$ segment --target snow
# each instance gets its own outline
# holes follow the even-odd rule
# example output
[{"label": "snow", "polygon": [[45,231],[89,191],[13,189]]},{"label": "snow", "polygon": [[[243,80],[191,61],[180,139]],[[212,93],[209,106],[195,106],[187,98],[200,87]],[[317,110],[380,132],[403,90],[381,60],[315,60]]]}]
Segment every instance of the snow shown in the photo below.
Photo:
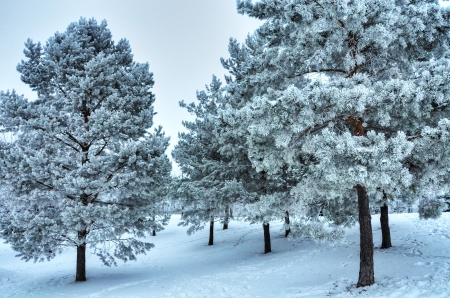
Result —
[{"label": "snow", "polygon": [[271,223],[272,253],[264,254],[263,231],[262,226],[239,221],[230,222],[228,230],[222,230],[218,223],[215,232],[215,245],[207,247],[208,233],[206,229],[198,232],[191,236],[186,236],[186,228],[177,226],[181,216],[174,215],[166,229],[150,239],[157,245],[145,256],[138,256],[137,262],[119,263],[117,267],[105,267],[92,252],[87,255],[87,282],[75,283],[75,249],[67,250],[50,262],[36,263],[21,261],[10,248],[8,244],[0,244],[0,297],[299,297],[450,297],[450,213],[444,213],[438,220],[420,220],[417,213],[407,214],[390,214],[391,239],[394,247],[386,250],[379,249],[381,238],[379,215],[373,215],[372,220],[374,236],[375,285],[364,288],[356,288],[359,266],[359,238],[358,225],[347,230],[346,242],[332,246],[326,243],[319,244],[307,239],[285,240],[282,222]]}]

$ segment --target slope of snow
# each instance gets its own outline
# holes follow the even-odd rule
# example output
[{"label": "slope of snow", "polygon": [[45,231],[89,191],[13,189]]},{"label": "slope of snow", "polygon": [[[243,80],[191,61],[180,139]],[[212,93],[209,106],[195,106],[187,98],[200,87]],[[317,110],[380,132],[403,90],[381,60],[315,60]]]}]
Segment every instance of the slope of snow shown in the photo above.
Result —
[{"label": "slope of snow", "polygon": [[148,255],[138,257],[138,262],[118,263],[117,267],[105,267],[93,253],[87,256],[87,282],[74,283],[76,249],[67,250],[50,262],[36,263],[21,261],[10,248],[8,244],[0,244],[0,297],[298,297],[450,297],[450,213],[444,213],[440,219],[424,221],[419,219],[417,214],[390,214],[391,237],[394,247],[380,251],[381,233],[378,215],[373,216],[372,221],[374,233],[375,285],[364,288],[354,288],[358,278],[359,262],[359,239],[358,226],[347,230],[346,242],[333,246],[326,243],[318,244],[308,239],[289,241],[283,237],[282,223],[272,223],[271,230],[273,253],[263,254],[263,226],[236,221],[231,222],[229,230],[221,230],[220,225],[216,225],[215,246],[207,246],[208,230],[203,230],[191,236],[185,235],[186,228],[176,226],[181,216],[174,215],[166,229],[150,239],[156,246]]}]

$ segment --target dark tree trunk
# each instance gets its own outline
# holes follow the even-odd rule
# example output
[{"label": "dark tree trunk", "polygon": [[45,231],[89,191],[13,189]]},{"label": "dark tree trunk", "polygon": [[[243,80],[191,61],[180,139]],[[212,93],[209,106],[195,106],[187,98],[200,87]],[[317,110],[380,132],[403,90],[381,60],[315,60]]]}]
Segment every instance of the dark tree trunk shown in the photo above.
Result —
[{"label": "dark tree trunk", "polygon": [[[156,236],[156,231],[154,228],[152,231],[152,236]],[[155,224],[156,219],[155,215],[153,215],[152,219]]]},{"label": "dark tree trunk", "polygon": [[78,239],[83,243],[77,246],[77,253],[76,272],[76,281],[86,281],[86,241],[85,243],[86,235],[86,231],[82,231],[78,232]]},{"label": "dark tree trunk", "polygon": [[228,228],[228,226],[230,214],[230,208],[227,206],[225,209],[225,214],[224,219],[223,230],[229,229]]},{"label": "dark tree trunk", "polygon": [[382,234],[382,242],[381,249],[384,249],[392,247],[390,233],[389,222],[388,211],[388,207],[385,203],[380,209],[380,219]]},{"label": "dark tree trunk", "polygon": [[373,238],[372,231],[370,210],[369,205],[369,200],[366,189],[365,187],[358,184],[356,187],[358,196],[359,219],[360,229],[360,266],[359,277],[357,287],[361,287],[368,286],[374,284],[374,271],[373,248]]},{"label": "dark tree trunk", "polygon": [[271,245],[270,236],[269,223],[264,222],[263,224],[264,234],[264,240],[265,248],[264,253],[268,253],[271,252]]},{"label": "dark tree trunk", "polygon": [[208,245],[213,245],[214,227],[214,218],[212,215],[210,218],[210,225],[209,236],[209,240]]},{"label": "dark tree trunk", "polygon": [[288,211],[286,211],[285,220],[285,237],[289,237],[288,236],[291,231],[290,226],[290,220]]}]

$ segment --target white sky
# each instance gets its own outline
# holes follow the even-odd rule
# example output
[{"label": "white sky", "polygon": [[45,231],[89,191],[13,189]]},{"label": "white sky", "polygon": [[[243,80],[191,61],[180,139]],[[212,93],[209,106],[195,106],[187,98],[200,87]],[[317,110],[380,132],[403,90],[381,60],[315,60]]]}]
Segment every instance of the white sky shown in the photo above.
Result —
[{"label": "white sky", "polygon": [[[17,64],[23,59],[24,42],[29,38],[44,44],[56,31],[63,32],[71,22],[77,22],[80,17],[95,18],[99,22],[105,18],[116,42],[121,38],[129,39],[136,62],[149,62],[151,70],[154,74],[155,84],[153,91],[156,96],[155,111],[159,114],[155,115],[155,125],[162,125],[164,130],[171,138],[171,145],[167,153],[169,154],[178,140],[177,133],[183,131],[182,120],[192,119],[188,113],[177,104],[181,100],[191,102],[196,100],[196,90],[203,90],[205,85],[210,83],[213,73],[224,81],[223,76],[226,72],[221,65],[220,57],[228,58],[228,41],[230,37],[237,38],[239,42],[243,42],[248,33],[259,27],[259,21],[237,14],[235,0],[82,0],[72,1],[50,0],[31,1],[21,0],[0,0],[0,39],[2,43],[0,50],[0,90],[14,90],[32,100],[37,96],[20,80],[20,76],[16,69]],[[174,174],[179,172],[174,164]]]}]

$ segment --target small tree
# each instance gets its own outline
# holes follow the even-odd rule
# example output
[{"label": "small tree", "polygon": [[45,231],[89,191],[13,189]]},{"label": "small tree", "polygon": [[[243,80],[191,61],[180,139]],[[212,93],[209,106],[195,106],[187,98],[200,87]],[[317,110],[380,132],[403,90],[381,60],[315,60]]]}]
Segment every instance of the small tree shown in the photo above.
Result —
[{"label": "small tree", "polygon": [[[86,281],[85,255],[87,244],[91,245],[105,265],[116,264],[115,259],[135,260],[137,254],[145,253],[154,245],[137,239],[161,226],[153,221],[152,212],[154,206],[160,199],[163,188],[168,181],[171,168],[169,160],[164,153],[169,143],[160,126],[153,134],[147,131],[152,125],[154,95],[149,91],[154,82],[148,65],[134,62],[128,42],[122,39],[115,45],[105,20],[100,25],[94,20],[81,18],[78,22],[70,24],[65,32],[56,34],[48,40],[44,47],[29,40],[25,44],[26,61],[22,61],[18,66],[22,81],[36,91],[38,98],[32,102],[13,92],[0,93],[0,128],[4,131],[14,133],[16,138],[13,142],[1,144],[0,157],[0,168],[1,180],[9,191],[10,199],[4,202],[4,211],[0,220],[1,235],[24,260],[50,260],[65,246],[77,247],[76,281]],[[114,247],[114,253],[109,252],[110,247]]]},{"label": "small tree", "polygon": [[220,153],[220,144],[215,134],[217,130],[214,119],[217,115],[217,108],[225,103],[224,94],[220,81],[214,75],[211,83],[207,86],[205,91],[197,92],[198,103],[187,104],[181,101],[180,106],[185,108],[196,117],[195,122],[184,121],[183,124],[189,132],[179,134],[179,141],[172,153],[173,158],[179,165],[183,173],[183,177],[178,185],[177,192],[173,195],[179,198],[185,208],[180,225],[189,226],[188,234],[204,228],[205,223],[209,223],[210,233],[208,244],[213,246],[214,228],[214,223],[217,218],[224,217],[224,227],[228,228],[230,206],[241,198],[233,189],[235,185],[232,180],[237,176],[236,169],[227,157]]}]

